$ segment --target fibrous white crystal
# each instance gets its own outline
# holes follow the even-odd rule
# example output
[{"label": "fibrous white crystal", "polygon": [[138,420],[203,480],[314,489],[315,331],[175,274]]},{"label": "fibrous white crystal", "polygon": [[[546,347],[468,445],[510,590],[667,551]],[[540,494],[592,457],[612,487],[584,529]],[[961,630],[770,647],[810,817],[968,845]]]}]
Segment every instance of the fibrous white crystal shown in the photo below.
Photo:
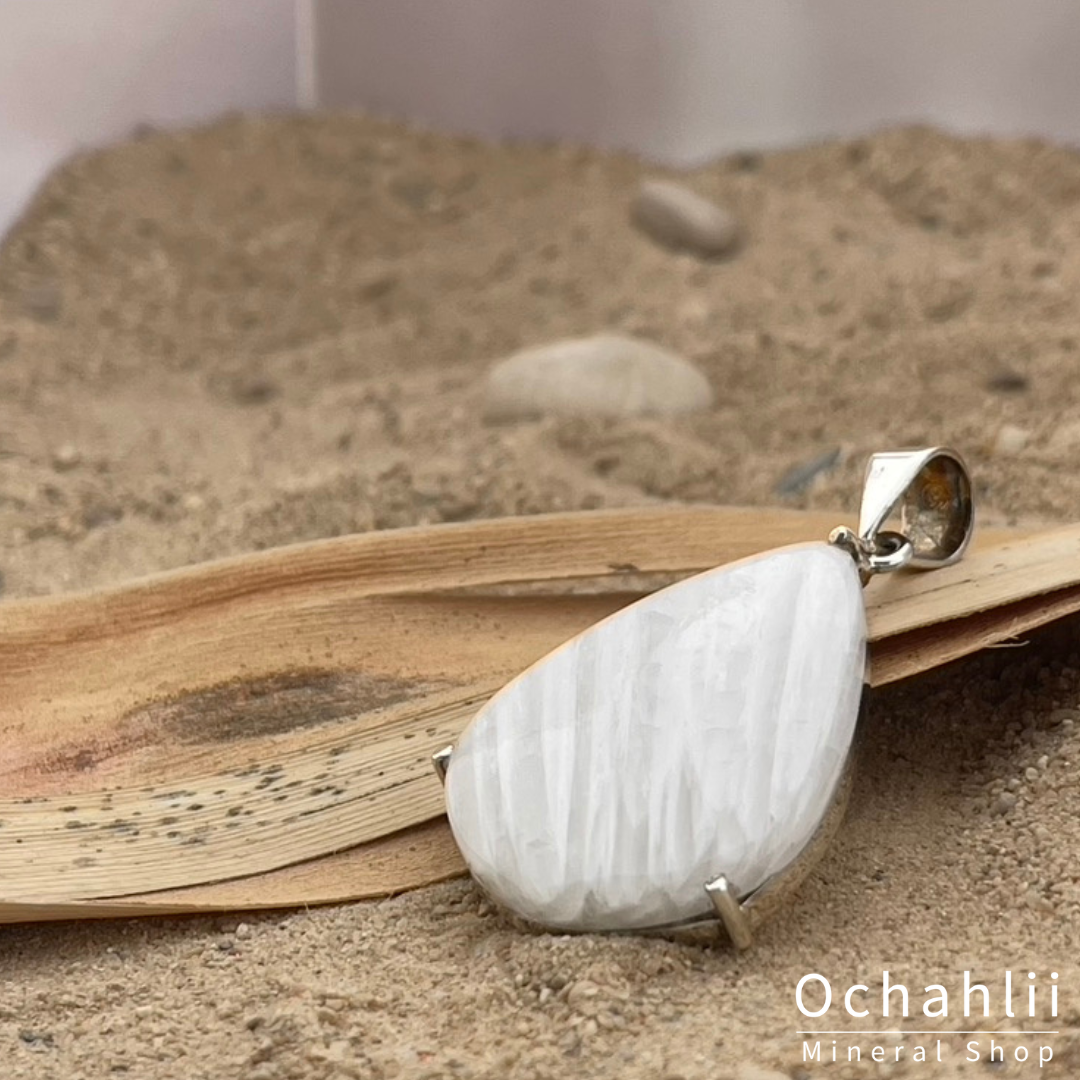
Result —
[{"label": "fibrous white crystal", "polygon": [[591,628],[530,668],[491,699],[455,746],[446,780],[448,813],[455,837],[475,878],[498,901],[524,917],[554,929],[627,930],[655,927],[711,914],[704,883],[724,874],[740,896],[751,892],[797,857],[830,806],[853,737],[864,680],[866,629],[860,582],[851,556],[823,543],[782,549],[696,576],[637,602]]}]

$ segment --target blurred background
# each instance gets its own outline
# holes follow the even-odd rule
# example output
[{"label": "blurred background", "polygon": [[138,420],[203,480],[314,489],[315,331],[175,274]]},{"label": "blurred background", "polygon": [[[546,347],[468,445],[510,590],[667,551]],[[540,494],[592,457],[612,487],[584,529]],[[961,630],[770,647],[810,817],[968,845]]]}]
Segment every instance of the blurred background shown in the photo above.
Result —
[{"label": "blurred background", "polygon": [[1080,341],[1080,8],[1071,0],[932,0],[887,5],[851,0],[233,0],[2,0],[0,21],[0,538],[11,536],[4,593],[30,595],[98,585],[222,555],[368,529],[665,501],[830,507],[853,505],[866,455],[885,446],[956,444],[971,458],[984,522],[1040,522],[1080,518],[1080,479],[1063,466],[1080,452],[1075,405]]},{"label": "blurred background", "polygon": [[885,5],[853,0],[544,0],[269,0],[225,4],[210,0],[4,0],[0,15],[0,230],[10,223],[43,175],[66,153],[127,136],[136,124],[188,125],[234,110],[357,107],[490,137],[558,138],[637,151],[662,162],[691,165],[734,149],[759,149],[858,132],[896,122],[933,122],[964,133],[1039,134],[1069,141],[1080,136],[1079,8],[1068,0],[931,0]]}]

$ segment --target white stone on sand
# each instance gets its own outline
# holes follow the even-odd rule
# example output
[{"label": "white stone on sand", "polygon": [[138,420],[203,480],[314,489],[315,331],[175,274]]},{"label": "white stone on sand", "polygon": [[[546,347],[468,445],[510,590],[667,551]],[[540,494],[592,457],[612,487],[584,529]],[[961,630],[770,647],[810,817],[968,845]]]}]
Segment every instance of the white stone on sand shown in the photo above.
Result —
[{"label": "white stone on sand", "polygon": [[590,337],[567,339],[520,351],[495,365],[487,376],[485,414],[491,420],[521,419],[547,414],[566,416],[599,415],[608,416],[671,415],[709,408],[713,402],[713,391],[706,377],[687,360],[650,342],[622,334],[601,334]]},{"label": "white stone on sand", "polygon": [[726,210],[681,184],[662,180],[647,180],[642,183],[631,205],[631,219],[635,226],[655,242],[669,249],[690,252],[703,258],[715,258],[729,254],[739,245],[740,231],[737,220]]},{"label": "white stone on sand", "polygon": [[791,547],[694,577],[646,598],[585,632],[528,670],[495,696],[465,731],[453,753],[446,783],[448,812],[456,840],[475,877],[493,898],[523,917],[549,927],[572,930],[644,929],[711,913],[703,884],[723,873],[742,896],[788,865],[803,849],[831,804],[853,737],[864,679],[866,629],[861,587],[851,557],[823,543]]},{"label": "white stone on sand", "polygon": [[1025,449],[1030,437],[1028,431],[1014,424],[1006,423],[999,428],[994,437],[992,445],[992,452],[998,457],[1012,457],[1017,455]]}]

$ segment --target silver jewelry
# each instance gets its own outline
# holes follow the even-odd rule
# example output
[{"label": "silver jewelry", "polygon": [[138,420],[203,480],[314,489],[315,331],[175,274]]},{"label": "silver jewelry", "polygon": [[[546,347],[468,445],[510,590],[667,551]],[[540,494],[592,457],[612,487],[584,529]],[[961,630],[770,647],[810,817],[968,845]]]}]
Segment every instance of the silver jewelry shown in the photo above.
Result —
[{"label": "silver jewelry", "polygon": [[492,697],[453,747],[435,755],[455,839],[475,879],[495,901],[530,923],[558,931],[670,931],[704,923],[723,926],[737,948],[749,946],[754,926],[804,877],[841,821],[850,778],[853,743],[866,681],[866,623],[861,588],[874,575],[902,569],[943,567],[961,558],[974,530],[971,485],[963,460],[949,449],[874,454],[867,467],[858,529],[836,528],[825,543],[796,544],[702,573],[644,598],[590,628],[539,661]]}]

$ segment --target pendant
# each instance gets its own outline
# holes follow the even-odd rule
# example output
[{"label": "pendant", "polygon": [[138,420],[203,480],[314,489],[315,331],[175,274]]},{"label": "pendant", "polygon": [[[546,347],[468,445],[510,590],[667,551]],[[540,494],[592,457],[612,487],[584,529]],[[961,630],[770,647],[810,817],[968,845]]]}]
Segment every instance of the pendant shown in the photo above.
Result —
[{"label": "pendant", "polygon": [[861,587],[879,572],[947,565],[960,559],[972,535],[971,483],[961,457],[949,449],[875,454],[868,463],[858,531],[838,527],[825,542],[789,546],[697,575],[639,600],[565,643],[502,688],[475,717],[454,746],[435,755],[453,835],[474,878],[494,901],[528,922],[556,931],[670,931],[707,922],[723,927],[736,947],[749,946],[754,927],[803,879],[841,820],[866,675],[866,622]]}]

